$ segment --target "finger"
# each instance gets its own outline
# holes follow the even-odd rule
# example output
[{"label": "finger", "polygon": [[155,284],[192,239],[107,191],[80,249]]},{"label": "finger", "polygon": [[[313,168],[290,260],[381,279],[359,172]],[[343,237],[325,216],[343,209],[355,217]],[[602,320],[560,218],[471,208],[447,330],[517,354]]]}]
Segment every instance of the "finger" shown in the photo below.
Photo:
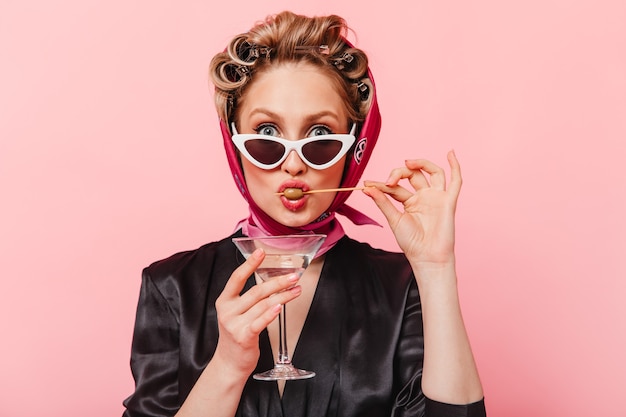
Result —
[{"label": "finger", "polygon": [[249,314],[253,317],[259,316],[266,310],[276,304],[285,304],[292,300],[300,295],[302,291],[301,286],[296,285],[276,293],[273,293],[263,298],[259,298],[254,304],[250,305],[246,312],[242,314]]},{"label": "finger", "polygon": [[256,249],[248,258],[245,262],[233,271],[222,292],[222,296],[227,298],[238,297],[248,279],[260,265],[265,257],[265,252],[261,249]]},{"label": "finger", "polygon": [[430,183],[431,187],[445,191],[446,183],[445,171],[440,167],[434,163],[428,160],[424,159],[413,159],[411,160],[406,160],[405,163],[407,167],[411,170],[417,170],[428,173],[430,177]]},{"label": "finger", "polygon": [[363,190],[363,194],[364,193],[374,200],[375,203],[381,211],[387,220],[387,221],[392,228],[392,230],[399,221],[401,214],[392,203],[386,196],[384,192],[375,187],[370,187],[366,186]]},{"label": "finger", "polygon": [[449,191],[457,195],[459,195],[462,184],[462,178],[460,164],[453,149],[447,155],[448,161],[450,165],[451,171],[450,183],[449,187]]},{"label": "finger", "polygon": [[[282,305],[287,303],[300,295],[302,291],[301,286],[291,286],[293,287],[275,294],[270,294],[265,297],[256,300],[252,298],[244,296],[225,301],[220,298],[216,301],[216,307],[223,326],[229,328],[231,333],[235,334],[241,331],[237,329],[249,329],[250,323],[255,322],[264,323],[263,329],[272,321],[274,317],[270,312],[278,305]],[[259,287],[266,283],[262,283],[252,288]]]},{"label": "finger", "polygon": [[263,314],[251,322],[249,326],[249,331],[258,336],[272,321],[274,321],[282,309],[282,304],[274,304],[269,308],[264,311]]},{"label": "finger", "polygon": [[277,306],[282,306],[301,295],[302,291],[301,286],[295,286],[283,292],[273,295],[258,303],[242,316],[242,319],[251,323],[251,328],[254,330],[259,332],[268,326],[275,318],[277,314],[275,310]]},{"label": "finger", "polygon": [[288,274],[288,275],[277,277],[268,281],[262,282],[254,286],[241,296],[241,304],[240,302],[241,313],[250,309],[262,300],[272,297],[278,297],[286,290],[294,286],[301,277],[297,274]]},{"label": "finger", "polygon": [[413,193],[405,188],[398,185],[390,186],[386,184],[379,182],[372,181],[366,180],[368,181],[364,181],[364,187],[373,187],[389,195],[397,201],[401,202],[405,201],[413,195]]},{"label": "finger", "polygon": [[421,171],[422,170],[412,170],[407,167],[403,167],[399,168],[396,168],[392,170],[385,184],[389,186],[393,186],[398,185],[399,181],[403,179],[408,179],[413,188],[417,190],[422,188],[426,188],[430,186],[429,182]]}]

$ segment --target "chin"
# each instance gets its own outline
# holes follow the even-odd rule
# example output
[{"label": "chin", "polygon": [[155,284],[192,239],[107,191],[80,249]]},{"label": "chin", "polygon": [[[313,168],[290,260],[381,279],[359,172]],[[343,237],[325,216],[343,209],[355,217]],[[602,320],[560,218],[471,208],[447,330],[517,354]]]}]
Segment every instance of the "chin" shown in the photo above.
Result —
[{"label": "chin", "polygon": [[309,224],[317,219],[320,215],[314,216],[309,214],[301,213],[293,213],[292,211],[291,215],[284,215],[272,216],[275,220],[285,226],[295,228],[304,226]]},{"label": "chin", "polygon": [[292,219],[288,220],[281,219],[277,219],[278,222],[285,226],[295,228],[301,227],[306,225],[312,222],[314,220],[306,221]]}]

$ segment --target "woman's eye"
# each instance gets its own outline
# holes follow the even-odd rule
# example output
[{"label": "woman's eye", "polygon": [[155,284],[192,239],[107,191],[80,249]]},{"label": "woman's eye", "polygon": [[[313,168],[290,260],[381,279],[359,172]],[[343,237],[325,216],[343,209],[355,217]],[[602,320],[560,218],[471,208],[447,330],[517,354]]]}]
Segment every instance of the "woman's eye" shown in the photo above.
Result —
[{"label": "woman's eye", "polygon": [[323,135],[332,134],[332,132],[328,127],[324,126],[315,126],[310,132],[308,136],[308,137],[319,136]]},{"label": "woman's eye", "polygon": [[268,136],[279,136],[279,133],[276,127],[272,125],[261,125],[256,129],[256,133]]}]

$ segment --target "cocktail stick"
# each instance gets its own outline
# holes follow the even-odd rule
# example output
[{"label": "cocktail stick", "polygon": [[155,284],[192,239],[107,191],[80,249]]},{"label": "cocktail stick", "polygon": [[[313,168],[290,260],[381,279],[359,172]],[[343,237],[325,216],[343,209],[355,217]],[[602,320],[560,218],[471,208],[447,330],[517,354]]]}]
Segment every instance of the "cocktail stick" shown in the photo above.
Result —
[{"label": "cocktail stick", "polygon": [[308,194],[328,192],[339,192],[348,191],[361,190],[365,187],[347,187],[345,188],[339,188],[321,189],[309,190],[305,192],[298,188],[286,188],[283,192],[275,193],[277,195],[283,195],[289,199],[300,199],[303,195]]}]

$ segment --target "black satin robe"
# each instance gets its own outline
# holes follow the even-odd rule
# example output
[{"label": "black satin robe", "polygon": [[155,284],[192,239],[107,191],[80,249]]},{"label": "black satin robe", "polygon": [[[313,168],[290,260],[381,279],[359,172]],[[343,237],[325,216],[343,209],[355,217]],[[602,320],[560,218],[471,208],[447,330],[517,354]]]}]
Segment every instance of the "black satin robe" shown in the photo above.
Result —
[{"label": "black satin robe", "polygon": [[[423,356],[423,335],[419,295],[412,271],[404,255],[382,251],[344,237],[327,254],[315,294],[291,362],[298,367],[315,371],[317,375],[312,379],[286,382],[282,401],[275,382],[247,380],[236,416],[257,417],[300,416],[304,417],[425,416],[485,416],[484,402],[461,406],[441,404],[425,398],[421,390],[421,376]],[[124,401],[126,417],[171,416],[176,413],[214,353],[218,337],[218,325],[214,305],[232,272],[244,260],[231,241],[232,236],[221,241],[208,244],[196,250],[180,253],[151,265],[144,270],[131,352],[131,367],[136,384],[135,392]],[[260,358],[255,373],[272,368],[273,358],[268,335],[265,330],[260,337]],[[255,284],[252,276],[246,284],[245,291]]]}]

